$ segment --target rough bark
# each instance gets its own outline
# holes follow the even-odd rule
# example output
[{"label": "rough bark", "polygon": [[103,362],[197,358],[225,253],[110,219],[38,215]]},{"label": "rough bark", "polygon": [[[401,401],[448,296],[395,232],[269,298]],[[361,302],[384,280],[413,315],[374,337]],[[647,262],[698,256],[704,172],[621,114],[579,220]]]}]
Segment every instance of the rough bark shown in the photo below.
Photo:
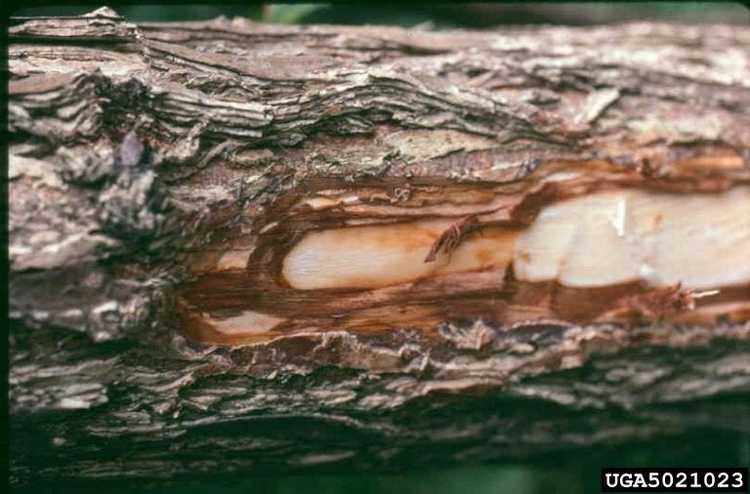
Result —
[{"label": "rough bark", "polygon": [[[697,425],[749,433],[750,333],[747,312],[707,322],[617,321],[506,317],[494,321],[486,300],[488,277],[446,278],[441,282],[380,290],[380,306],[349,291],[328,305],[293,294],[267,280],[280,237],[263,236],[282,222],[295,240],[310,225],[351,220],[346,212],[294,217],[294,202],[317,192],[363,191],[375,206],[357,218],[388,218],[388,205],[408,206],[411,195],[439,205],[449,198],[496,188],[516,191],[513,215],[491,221],[524,223],[518,191],[553,170],[578,171],[590,180],[583,190],[612,182],[667,190],[714,193],[750,182],[750,33],[742,27],[635,24],[597,28],[544,28],[481,32],[430,32],[381,27],[267,26],[240,19],[207,22],[133,25],[106,8],[83,17],[16,19],[9,29],[10,231],[10,392],[13,464],[15,479],[163,475],[328,463],[390,468],[413,454],[427,462],[502,458],[669,433]],[[192,319],[200,312],[185,307],[199,300],[212,310],[232,310],[266,293],[265,307],[303,307],[283,314],[304,322],[260,339],[200,343]],[[336,320],[341,309],[357,312],[361,325]],[[400,300],[410,305],[404,318],[393,316]],[[462,214],[440,213],[436,217],[468,222]],[[747,302],[746,285],[731,296]]]}]

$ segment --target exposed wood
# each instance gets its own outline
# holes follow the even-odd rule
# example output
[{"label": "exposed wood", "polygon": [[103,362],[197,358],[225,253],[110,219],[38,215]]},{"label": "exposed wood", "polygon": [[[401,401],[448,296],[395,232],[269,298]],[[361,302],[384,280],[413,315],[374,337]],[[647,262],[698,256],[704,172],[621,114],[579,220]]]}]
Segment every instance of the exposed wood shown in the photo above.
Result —
[{"label": "exposed wood", "polygon": [[[634,315],[639,323],[667,318],[713,325],[720,320],[747,321],[750,308],[750,273],[745,265],[750,245],[750,189],[725,176],[720,180],[655,179],[579,163],[565,168],[548,166],[554,173],[537,181],[476,185],[422,184],[416,179],[409,181],[409,199],[394,202],[388,187],[360,187],[342,182],[324,189],[307,186],[290,208],[272,208],[248,258],[231,254],[234,264],[226,262],[227,254],[213,262],[198,262],[203,273],[178,292],[184,323],[199,339],[220,344],[263,341],[297,332],[378,329],[385,333],[401,326],[431,334],[441,322],[473,318],[503,325],[551,318],[571,323],[628,322]],[[566,205],[551,214],[570,218],[570,228],[556,220],[538,219],[540,209],[566,199]],[[676,305],[660,296],[632,297],[652,293],[672,294],[684,302]],[[551,262],[560,263],[561,275],[544,276]],[[560,235],[566,258],[555,259]],[[691,293],[706,297],[697,308]],[[624,304],[634,311],[610,311]],[[623,213],[614,228],[612,214]],[[246,253],[248,247],[235,244],[233,248]],[[708,239],[701,239],[707,229],[714,232]],[[647,310],[640,301],[651,300]],[[663,299],[662,310],[653,304]],[[575,250],[587,250],[576,258]]]},{"label": "exposed wood", "polygon": [[[133,25],[106,8],[82,17],[17,19],[9,29],[10,225],[10,390],[15,478],[163,475],[200,471],[216,473],[258,465],[305,465],[336,449],[330,439],[274,436],[253,421],[309,420],[323,429],[333,423],[358,437],[329,461],[393,467],[403,451],[426,451],[440,441],[459,458],[461,447],[491,460],[581,445],[568,431],[580,431],[590,443],[673,432],[721,413],[710,426],[747,433],[750,329],[746,204],[750,177],[750,35],[743,27],[634,24],[600,27],[433,32],[381,27],[271,26],[240,20]],[[695,262],[634,276],[628,264],[605,282],[531,269],[521,246],[538,249],[550,210],[577,204],[584,210],[616,197],[654,230],[671,228],[697,249]],[[376,251],[387,244],[404,268],[372,269],[317,256],[322,246],[337,244]],[[504,400],[512,426],[467,412],[466,421],[440,415],[452,402],[445,392]],[[716,396],[745,398],[731,410],[697,405],[697,399]],[[101,443],[118,440],[131,449],[126,460]],[[310,259],[337,272],[327,278],[310,268]],[[464,432],[438,441],[438,432],[454,426]],[[677,413],[658,413],[671,403],[686,405]],[[503,449],[486,443],[501,434]],[[706,227],[720,240],[706,242]]]}]

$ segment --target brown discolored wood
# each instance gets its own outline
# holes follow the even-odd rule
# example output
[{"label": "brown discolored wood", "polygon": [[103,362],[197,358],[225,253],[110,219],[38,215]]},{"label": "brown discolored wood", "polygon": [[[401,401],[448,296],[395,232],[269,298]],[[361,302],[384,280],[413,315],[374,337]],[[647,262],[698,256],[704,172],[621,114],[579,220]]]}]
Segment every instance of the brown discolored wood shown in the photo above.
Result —
[{"label": "brown discolored wood", "polygon": [[[717,287],[717,293],[682,289],[677,285],[657,289],[639,281],[594,288],[570,288],[556,282],[532,283],[516,280],[511,266],[486,264],[492,253],[486,250],[475,251],[476,267],[461,272],[424,275],[408,282],[386,281],[384,287],[357,287],[366,280],[354,280],[352,288],[295,289],[283,275],[284,260],[310,231],[351,232],[358,243],[372,242],[373,248],[413,250],[430,246],[426,258],[414,258],[414,262],[434,263],[437,258],[450,260],[459,245],[468,243],[470,237],[489,240],[518,235],[531,224],[544,206],[589,194],[633,188],[673,194],[710,195],[749,183],[744,173],[719,172],[710,180],[696,176],[694,170],[686,170],[658,179],[639,170],[624,171],[606,162],[545,164],[524,179],[504,183],[458,184],[437,180],[371,181],[362,185],[326,180],[292,193],[271,207],[254,249],[245,262],[239,257],[234,269],[207,270],[203,262],[197,280],[178,289],[179,314],[188,333],[199,341],[232,345],[265,341],[299,332],[340,331],[387,333],[398,328],[414,329],[435,336],[434,328],[441,322],[481,319],[494,324],[507,325],[518,322],[553,319],[573,324],[600,322],[632,324],[654,322],[699,321],[710,326],[722,320],[744,321],[750,302],[749,287]],[[446,218],[442,231],[422,229],[418,222]],[[237,321],[231,336],[216,329],[222,320]],[[346,257],[347,243],[330,243],[330,250]],[[358,234],[379,224],[383,235]],[[693,293],[711,295],[698,305],[693,298]],[[653,228],[659,228],[661,216],[656,215]],[[394,191],[407,190],[408,195]]]},{"label": "brown discolored wood", "polygon": [[[552,282],[519,282],[512,270],[496,266],[365,289],[295,290],[280,277],[287,252],[313,231],[423,222],[450,225],[475,214],[478,225],[448,253],[459,257],[465,244],[526,231],[545,207],[608,191],[638,191],[684,198],[722,195],[747,186],[750,175],[750,38],[743,26],[687,26],[646,22],[585,28],[550,27],[435,32],[386,27],[264,25],[237,18],[190,23],[132,23],[106,8],[81,17],[12,19],[8,32],[10,404],[15,478],[120,477],[249,471],[265,460],[286,471],[328,454],[332,440],[314,440],[332,422],[371,442],[348,457],[356,465],[400,466],[393,450],[431,452],[439,437],[461,437],[460,449],[439,456],[456,459],[469,450],[488,460],[581,446],[580,440],[610,444],[612,438],[645,438],[717,415],[728,431],[745,430],[747,399],[732,409],[701,407],[695,398],[747,393],[748,286],[722,287],[719,294],[695,299],[694,310],[660,310],[662,298],[688,309],[690,294],[669,285],[657,292],[637,284],[575,289]],[[473,392],[502,398],[503,423],[463,408],[459,415],[412,415],[408,405]],[[251,310],[255,334],[219,335],[211,325]],[[287,436],[281,442],[256,420],[312,416],[315,431],[277,423]],[[443,264],[445,248],[431,264],[423,261],[443,232],[422,225],[420,270]],[[681,413],[652,413],[676,403],[685,404]],[[115,443],[127,458],[102,448]]]}]

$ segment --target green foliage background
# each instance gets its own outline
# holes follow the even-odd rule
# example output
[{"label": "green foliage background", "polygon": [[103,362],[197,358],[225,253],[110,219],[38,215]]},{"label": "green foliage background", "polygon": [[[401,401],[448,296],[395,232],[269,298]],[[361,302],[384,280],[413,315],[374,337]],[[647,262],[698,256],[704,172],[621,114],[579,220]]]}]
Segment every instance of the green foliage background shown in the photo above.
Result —
[{"label": "green foliage background", "polygon": [[[223,15],[228,17],[243,16],[256,21],[287,24],[327,23],[336,24],[384,24],[406,26],[427,24],[434,29],[470,27],[475,28],[489,28],[511,24],[569,24],[578,25],[627,21],[654,20],[694,23],[714,23],[750,24],[750,10],[740,3],[730,2],[665,2],[542,2],[455,3],[439,2],[434,3],[420,2],[400,4],[396,2],[306,3],[252,3],[244,4],[199,3],[180,5],[133,5],[102,2],[111,5],[122,15],[135,22],[194,20],[208,19]],[[52,7],[20,8],[13,15],[75,15],[91,11],[93,7],[73,3]]]}]

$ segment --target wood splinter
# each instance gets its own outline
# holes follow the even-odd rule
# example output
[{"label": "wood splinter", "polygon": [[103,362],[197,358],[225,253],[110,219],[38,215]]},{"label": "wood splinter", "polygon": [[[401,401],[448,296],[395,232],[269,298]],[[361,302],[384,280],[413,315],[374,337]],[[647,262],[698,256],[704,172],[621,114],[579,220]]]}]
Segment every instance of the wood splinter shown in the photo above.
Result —
[{"label": "wood splinter", "polygon": [[480,224],[477,215],[469,215],[452,225],[433,243],[427,256],[425,257],[424,262],[429,263],[434,261],[441,250],[449,256],[453,253],[464,238],[472,232],[478,230]]},{"label": "wood splinter", "polygon": [[672,286],[654,289],[645,293],[625,297],[619,303],[620,307],[608,315],[614,318],[618,317],[650,320],[657,321],[689,311],[696,310],[696,300],[720,294],[721,290],[705,290],[699,291],[683,288],[681,282]]}]

